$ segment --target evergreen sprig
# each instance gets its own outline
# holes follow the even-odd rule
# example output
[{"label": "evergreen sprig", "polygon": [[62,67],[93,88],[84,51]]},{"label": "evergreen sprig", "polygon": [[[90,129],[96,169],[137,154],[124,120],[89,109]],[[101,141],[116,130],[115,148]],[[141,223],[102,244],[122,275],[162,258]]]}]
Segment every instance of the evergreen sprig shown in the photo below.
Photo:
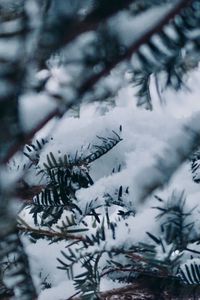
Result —
[{"label": "evergreen sprig", "polygon": [[196,260],[192,258],[193,259],[189,259],[186,263],[181,264],[178,270],[177,275],[182,281],[185,285],[190,285],[199,286],[200,284],[200,266],[199,259]]},{"label": "evergreen sprig", "polygon": [[157,219],[160,223],[161,234],[162,234],[167,244],[174,244],[177,251],[178,250],[183,251],[186,247],[190,240],[190,236],[194,227],[194,222],[191,221],[191,216],[194,208],[189,211],[187,211],[185,206],[186,202],[186,198],[183,192],[178,193],[174,191],[166,203],[159,198],[159,201],[164,205],[155,207],[159,212]]},{"label": "evergreen sprig", "polygon": [[38,214],[41,214],[42,225],[46,224],[50,226],[58,221],[65,209],[74,210],[74,209],[78,211],[80,215],[92,214],[98,221],[98,216],[95,211],[95,207],[87,206],[84,212],[81,211],[76,200],[76,191],[82,188],[86,188],[93,184],[93,181],[89,174],[89,170],[88,165],[108,152],[122,140],[119,134],[113,131],[113,137],[104,138],[99,136],[97,138],[101,141],[101,145],[92,145],[93,152],[85,157],[81,153],[80,158],[77,151],[73,159],[68,155],[64,154],[63,158],[59,157],[58,160],[51,151],[47,156],[47,161],[43,164],[44,168],[39,170],[38,174],[42,174],[42,176],[46,176],[48,183],[46,187],[38,194],[33,197],[33,205],[31,208],[30,212],[33,216],[36,225],[38,222]]},{"label": "evergreen sprig", "polygon": [[[149,79],[151,74],[155,74],[164,70],[166,77],[166,87],[171,87],[177,90],[184,85],[183,77],[188,71],[197,66],[200,58],[198,54],[199,44],[198,38],[193,33],[199,26],[199,19],[198,10],[200,5],[199,1],[193,1],[194,3],[182,10],[179,15],[174,18],[166,27],[162,28],[160,32],[155,34],[146,44],[140,47],[138,51],[134,55],[134,75],[132,80],[138,88],[137,96],[138,100],[138,106],[143,105],[148,109],[152,109],[151,96],[149,90]],[[188,47],[189,42],[194,46],[192,47]],[[180,50],[184,48],[184,51]]]}]

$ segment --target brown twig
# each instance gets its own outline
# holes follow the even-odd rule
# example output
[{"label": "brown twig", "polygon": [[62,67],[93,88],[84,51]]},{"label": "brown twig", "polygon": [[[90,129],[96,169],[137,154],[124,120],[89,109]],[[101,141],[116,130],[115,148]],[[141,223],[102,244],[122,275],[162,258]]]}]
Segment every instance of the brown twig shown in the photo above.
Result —
[{"label": "brown twig", "polygon": [[[198,287],[181,285],[180,281],[177,279],[165,278],[161,278],[158,276],[140,276],[142,277],[135,278],[134,282],[129,284],[124,287],[117,288],[102,292],[99,293],[99,299],[104,300],[163,300],[189,300],[200,299],[200,288]],[[76,298],[74,294],[73,296],[66,300],[82,300],[82,296]]]},{"label": "brown twig", "polygon": [[85,241],[84,237],[79,235],[74,235],[63,232],[51,231],[34,228],[28,225],[26,226],[28,227],[21,226],[23,225],[18,225],[17,227],[20,232],[28,233],[32,233],[40,236],[44,236],[53,238],[57,238],[69,240],[84,241]]},{"label": "brown twig", "polygon": [[21,200],[25,203],[29,204],[32,203],[32,200],[35,195],[40,193],[46,186],[44,185],[29,186],[27,183],[27,186],[25,182],[23,185],[23,183],[21,184],[22,181],[20,179],[17,184],[15,190],[15,195]]}]

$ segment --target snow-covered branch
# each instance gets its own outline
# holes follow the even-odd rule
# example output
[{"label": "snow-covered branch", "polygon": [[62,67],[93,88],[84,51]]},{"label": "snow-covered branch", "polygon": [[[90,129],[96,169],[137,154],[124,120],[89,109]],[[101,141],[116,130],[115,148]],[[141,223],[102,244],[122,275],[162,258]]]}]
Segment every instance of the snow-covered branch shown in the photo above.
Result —
[{"label": "snow-covered branch", "polygon": [[182,129],[180,133],[176,133],[173,137],[168,140],[168,145],[161,155],[157,156],[154,163],[148,167],[146,167],[137,174],[134,179],[135,191],[136,199],[138,202],[138,204],[142,204],[153,191],[158,188],[162,188],[166,184],[168,183],[171,177],[176,171],[182,163],[186,161],[195,149],[199,146],[200,132],[200,113],[195,114]]},{"label": "snow-covered branch", "polygon": [[[124,9],[128,8],[129,5],[135,1],[133,0],[121,0],[117,4],[113,0],[107,8],[103,3],[99,3],[98,7],[94,7],[83,19],[83,15],[74,17],[74,15],[71,16],[71,19],[63,18],[62,20],[58,14],[57,19],[58,21],[60,18],[60,23],[55,24],[53,23],[50,28],[45,28],[42,30],[49,30],[51,28],[57,34],[55,30],[56,25],[57,26],[63,29],[58,42],[58,37],[57,35],[53,38],[56,39],[56,44],[54,40],[50,47],[46,47],[44,38],[43,37],[44,32],[42,32],[38,48],[38,52],[36,55],[37,61],[40,67],[42,67],[45,65],[45,61],[56,51],[65,46],[71,42],[80,35],[87,32],[96,30],[100,23],[104,22],[115,14]],[[66,9],[63,5],[62,1],[55,4]],[[69,23],[66,26],[65,22]],[[59,10],[63,13],[62,9]],[[49,12],[51,14],[51,8]],[[52,31],[51,33],[52,37],[53,35]]]}]

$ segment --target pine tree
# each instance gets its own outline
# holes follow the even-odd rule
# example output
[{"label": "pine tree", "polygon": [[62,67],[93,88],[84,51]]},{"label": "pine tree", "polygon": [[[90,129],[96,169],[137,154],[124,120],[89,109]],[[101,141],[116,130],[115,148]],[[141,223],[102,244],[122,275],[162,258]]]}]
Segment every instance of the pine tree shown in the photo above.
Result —
[{"label": "pine tree", "polygon": [[[182,191],[175,191],[165,199],[159,195],[160,189],[165,186],[182,163],[187,162],[191,164],[191,172],[195,183],[199,184],[199,113],[173,133],[164,152],[160,154],[149,164],[132,175],[133,166],[129,169],[122,157],[127,138],[119,116],[117,128],[112,127],[116,122],[108,121],[109,114],[104,118],[105,113],[112,110],[116,104],[115,99],[121,89],[135,86],[138,107],[152,111],[154,107],[151,91],[151,80],[155,80],[158,94],[162,102],[162,91],[171,89],[179,92],[185,88],[187,78],[198,66],[199,54],[200,0],[163,1],[151,0],[39,0],[2,0],[0,4],[0,117],[1,123],[0,146],[0,298],[36,299],[41,290],[51,290],[51,284],[41,271],[36,278],[31,266],[31,254],[27,250],[27,243],[37,245],[39,241],[58,246],[57,266],[60,273],[65,274],[67,284],[74,286],[74,294],[66,295],[65,299],[187,299],[199,296],[200,271],[199,228],[195,208],[188,207],[187,195]],[[91,134],[84,134],[88,127],[81,124],[78,133],[74,122],[79,122],[82,108],[92,104],[100,109],[101,121],[92,124]],[[143,232],[149,241],[135,239],[139,221],[144,216],[140,209],[145,209],[146,201],[153,197],[155,206],[144,210],[152,215],[156,230]],[[104,178],[97,178],[94,164],[100,173],[101,165],[113,165]],[[61,136],[58,129],[60,123],[73,128],[65,135],[64,126]],[[102,288],[105,281],[111,289],[106,291]],[[75,138],[78,134],[82,146]],[[66,246],[60,250],[61,243]]]}]

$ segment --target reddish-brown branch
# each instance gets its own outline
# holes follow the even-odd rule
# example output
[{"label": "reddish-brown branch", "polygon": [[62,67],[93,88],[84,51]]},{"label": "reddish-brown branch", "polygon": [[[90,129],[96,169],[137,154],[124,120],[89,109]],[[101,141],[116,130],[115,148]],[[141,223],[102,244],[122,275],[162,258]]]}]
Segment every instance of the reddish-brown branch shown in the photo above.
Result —
[{"label": "reddish-brown branch", "polygon": [[7,154],[4,158],[3,163],[7,163],[12,156],[24,145],[30,141],[38,131],[42,129],[47,123],[55,117],[61,116],[61,114],[58,108],[48,114],[42,121],[37,124],[37,126],[32,129],[32,130],[25,134],[23,135],[25,136],[21,137],[20,141],[13,146],[7,153]]},{"label": "reddish-brown branch", "polygon": [[[133,54],[137,51],[142,44],[147,43],[150,38],[159,31],[184,8],[190,4],[193,0],[181,0],[157,23],[140,37],[126,50],[124,54],[119,57],[111,63],[104,69],[99,73],[95,75],[88,80],[80,87],[78,92],[79,96],[77,103],[79,102],[81,98],[87,91],[91,90],[94,85],[101,79],[109,74],[112,69],[122,61],[130,59]],[[41,122],[30,132],[24,136],[24,138],[10,149],[3,162],[6,163],[19,149],[22,145],[26,143],[49,121],[54,117],[60,115],[59,109],[55,109]],[[70,106],[66,106],[66,111],[70,108],[72,104],[68,105]]]},{"label": "reddish-brown branch", "polygon": [[17,197],[25,203],[27,204],[32,203],[32,200],[35,195],[40,193],[42,190],[42,189],[46,187],[45,185],[40,185],[32,186],[26,185],[28,186],[21,186],[21,182],[19,181],[16,186],[15,193],[16,197]]},{"label": "reddish-brown branch", "polygon": [[115,14],[124,9],[128,8],[130,4],[134,2],[134,0],[125,0],[119,5],[111,6],[109,10],[103,14],[104,15],[98,13],[98,9],[96,10],[91,12],[83,21],[74,23],[70,28],[70,32],[67,32],[67,36],[63,39],[63,43],[61,46],[61,48],[64,44],[65,46],[79,35],[88,31],[94,30],[98,27],[100,23],[104,22]]},{"label": "reddish-brown branch", "polygon": [[[171,278],[164,278],[157,276],[142,276],[135,279],[134,282],[124,287],[112,289],[104,292],[100,292],[99,299],[104,300],[129,300],[133,299],[136,300],[185,300],[189,300],[200,299],[200,289],[193,286],[187,286],[181,285],[178,280],[171,280]],[[74,295],[66,300],[81,300],[83,297],[78,297]]]},{"label": "reddish-brown branch", "polygon": [[82,95],[89,90],[102,78],[108,75],[112,69],[122,61],[130,59],[133,54],[138,51],[139,47],[144,44],[148,42],[153,35],[161,31],[164,26],[169,23],[169,21],[175,17],[180,11],[191,3],[192,3],[192,0],[180,0],[168,13],[167,12],[163,18],[148,30],[140,37],[125,51],[123,55],[119,56],[116,60],[112,61],[107,67],[84,83],[79,90],[80,95]]},{"label": "reddish-brown branch", "polygon": [[[154,273],[146,270],[145,267],[143,268],[136,265],[135,267],[127,268],[122,268],[124,267],[118,268],[116,268],[110,269],[104,272],[100,275],[100,277],[104,277],[105,276],[113,273],[118,272],[118,274],[123,273],[139,273],[140,275],[155,276],[155,271]],[[159,266],[157,266],[157,276],[165,278],[167,278],[168,274],[167,269]]]}]

